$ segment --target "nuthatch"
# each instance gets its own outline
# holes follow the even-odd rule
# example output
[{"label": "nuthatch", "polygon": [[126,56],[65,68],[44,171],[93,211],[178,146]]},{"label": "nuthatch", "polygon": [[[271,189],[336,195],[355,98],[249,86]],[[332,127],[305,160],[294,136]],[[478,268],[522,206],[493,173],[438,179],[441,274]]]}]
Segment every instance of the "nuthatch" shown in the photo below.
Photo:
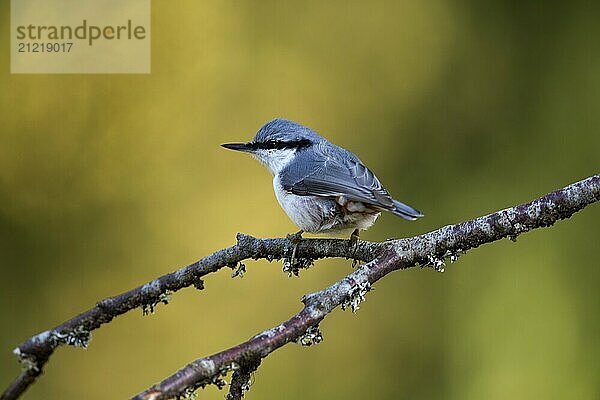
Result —
[{"label": "nuthatch", "polygon": [[413,220],[423,216],[421,212],[392,198],[377,178],[352,152],[331,143],[309,128],[285,119],[275,119],[262,126],[250,142],[223,144],[225,148],[249,153],[266,166],[274,177],[273,182],[275,194],[281,206],[290,218],[301,230],[297,235],[301,235],[303,231],[312,233],[335,232],[354,229],[350,239],[357,240],[359,232],[372,226],[382,211],[388,211],[407,220]]}]

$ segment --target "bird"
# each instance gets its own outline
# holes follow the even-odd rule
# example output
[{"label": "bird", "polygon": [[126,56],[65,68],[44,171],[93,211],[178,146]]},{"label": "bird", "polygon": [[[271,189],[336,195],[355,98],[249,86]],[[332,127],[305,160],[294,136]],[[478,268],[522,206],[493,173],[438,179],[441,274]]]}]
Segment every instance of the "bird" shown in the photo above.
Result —
[{"label": "bird", "polygon": [[300,230],[294,236],[298,241],[304,232],[315,233],[335,234],[352,231],[350,240],[357,242],[361,230],[365,230],[372,226],[383,211],[387,211],[406,220],[413,220],[425,216],[422,212],[393,198],[370,169],[353,153],[330,142],[312,129],[290,120],[281,118],[276,118],[264,124],[250,141],[245,143],[228,143],[220,145],[227,149],[248,153],[265,165],[272,175],[275,195],[281,207]]}]

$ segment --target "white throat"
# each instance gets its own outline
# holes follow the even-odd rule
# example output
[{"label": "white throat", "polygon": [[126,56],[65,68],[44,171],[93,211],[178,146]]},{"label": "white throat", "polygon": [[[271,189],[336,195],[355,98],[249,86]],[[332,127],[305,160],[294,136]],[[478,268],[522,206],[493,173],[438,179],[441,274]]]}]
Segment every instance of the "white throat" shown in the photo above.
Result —
[{"label": "white throat", "polygon": [[296,154],[296,149],[270,149],[266,150],[259,150],[253,153],[253,156],[267,167],[273,176],[279,174],[294,158]]}]

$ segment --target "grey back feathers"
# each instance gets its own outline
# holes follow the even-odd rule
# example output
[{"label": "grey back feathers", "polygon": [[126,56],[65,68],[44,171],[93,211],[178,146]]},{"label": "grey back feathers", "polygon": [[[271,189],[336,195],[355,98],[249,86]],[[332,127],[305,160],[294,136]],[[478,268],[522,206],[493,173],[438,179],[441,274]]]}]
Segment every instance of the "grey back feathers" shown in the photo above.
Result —
[{"label": "grey back feathers", "polygon": [[313,196],[329,198],[338,198],[343,197],[348,200],[364,203],[378,209],[389,211],[405,219],[413,220],[423,215],[417,210],[393,199],[374,174],[351,152],[335,145],[323,138],[311,129],[285,119],[276,119],[264,125],[257,133],[252,141],[257,147],[262,143],[266,143],[270,146],[279,146],[283,148],[287,143],[297,148],[295,156],[279,173],[280,182],[284,190],[300,196]]}]

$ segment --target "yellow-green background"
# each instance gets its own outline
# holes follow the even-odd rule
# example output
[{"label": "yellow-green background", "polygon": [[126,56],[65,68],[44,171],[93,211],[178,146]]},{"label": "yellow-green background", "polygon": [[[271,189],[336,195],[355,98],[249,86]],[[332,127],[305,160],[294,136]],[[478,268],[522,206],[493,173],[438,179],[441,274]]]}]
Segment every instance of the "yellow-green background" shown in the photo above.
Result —
[{"label": "yellow-green background", "polygon": [[[10,351],[24,339],[91,307],[96,300],[122,292],[234,242],[236,231],[266,237],[281,236],[296,229],[275,202],[268,173],[255,160],[220,148],[222,142],[248,140],[266,120],[280,115],[311,126],[336,143],[357,152],[396,197],[425,211],[427,217],[412,224],[386,214],[362,237],[373,240],[413,235],[529,200],[600,171],[600,8],[589,3],[442,1],[386,2],[154,1],[152,5],[152,73],[148,75],[9,75],[9,2],[1,7],[0,146],[0,384],[4,388],[20,369]],[[322,323],[325,342],[311,348],[289,345],[265,359],[247,399],[362,398],[393,399],[598,399],[600,395],[600,271],[598,259],[600,207],[595,205],[554,227],[525,234],[514,244],[507,240],[469,252],[443,274],[417,269],[392,274],[378,283],[357,314],[337,310]],[[322,261],[298,278],[288,279],[278,263],[248,262],[246,278],[232,280],[228,269],[207,277],[205,292],[187,288],[147,318],[136,310],[95,331],[89,349],[59,348],[42,377],[26,394],[25,399],[117,399],[133,395],[194,359],[227,348],[287,318],[299,309],[302,294],[323,288],[351,271],[349,260]],[[222,398],[225,393],[209,388],[199,398]]]}]

